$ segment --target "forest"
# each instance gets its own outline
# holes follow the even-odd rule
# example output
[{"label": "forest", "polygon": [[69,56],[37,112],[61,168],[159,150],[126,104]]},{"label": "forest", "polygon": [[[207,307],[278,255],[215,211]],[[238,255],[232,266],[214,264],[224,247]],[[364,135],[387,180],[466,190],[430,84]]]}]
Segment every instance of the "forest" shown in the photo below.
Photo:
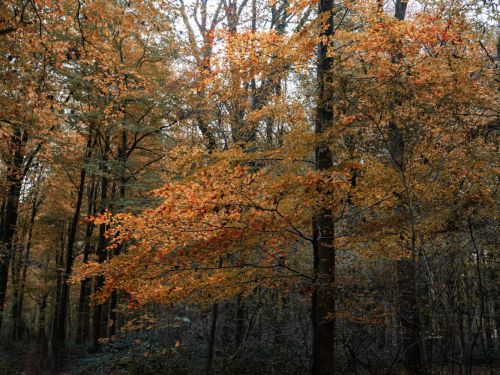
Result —
[{"label": "forest", "polygon": [[500,375],[500,253],[499,249],[500,13],[495,0],[0,0],[0,375],[276,375],[403,374]]}]

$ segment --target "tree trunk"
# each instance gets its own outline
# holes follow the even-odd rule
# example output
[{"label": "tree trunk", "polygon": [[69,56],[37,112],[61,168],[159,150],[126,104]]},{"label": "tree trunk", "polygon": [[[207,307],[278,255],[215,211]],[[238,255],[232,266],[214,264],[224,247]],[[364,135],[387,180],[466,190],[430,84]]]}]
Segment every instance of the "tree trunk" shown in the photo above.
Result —
[{"label": "tree trunk", "polygon": [[16,230],[16,226],[18,214],[18,208],[23,177],[22,172],[23,162],[24,158],[23,153],[23,147],[27,140],[27,136],[22,134],[21,129],[16,126],[11,140],[14,151],[13,158],[7,162],[7,172],[6,177],[7,193],[4,212],[2,235],[0,246],[0,331],[2,326],[5,301],[7,289],[9,268],[12,252],[13,240]]},{"label": "tree trunk", "polygon": [[[125,206],[126,184],[126,166],[128,157],[127,156],[127,133],[126,129],[122,124],[121,135],[121,143],[119,149],[119,161],[120,165],[119,174],[119,210],[124,212]],[[113,290],[110,299],[110,319],[111,323],[109,335],[114,336],[119,328],[116,309],[118,304],[118,299],[119,295],[117,290]],[[120,244],[113,252],[113,256],[117,256],[121,253],[123,244]]]},{"label": "tree trunk", "polygon": [[45,294],[41,298],[39,306],[38,323],[37,337],[40,356],[40,369],[45,368],[45,362],[48,356],[48,345],[46,331],[46,311],[48,296],[49,295]]},{"label": "tree trunk", "polygon": [[[407,374],[416,374],[425,373],[425,346],[419,309],[418,287],[417,283],[419,279],[417,263],[416,232],[415,215],[404,163],[404,156],[405,142],[403,134],[395,122],[391,121],[389,125],[389,132],[387,142],[387,146],[394,166],[399,173],[404,190],[404,198],[401,203],[406,209],[409,219],[411,234],[410,245],[411,259],[401,258],[397,263],[398,287],[399,291],[398,300],[398,310],[401,320],[403,331],[402,343],[403,363]],[[405,19],[407,4],[407,0],[396,0],[394,17],[401,21]],[[398,94],[396,90],[391,98],[389,111],[396,112],[396,105],[399,105],[401,100],[397,96]],[[391,59],[391,63],[398,63],[402,56],[398,51]]]},{"label": "tree trunk", "polygon": [[[323,207],[313,218],[313,235],[314,269],[316,284],[312,298],[313,349],[312,370],[312,375],[331,375],[335,373],[335,273],[334,225],[331,208]],[[318,58],[317,77],[318,93],[315,130],[316,134],[321,134],[333,125],[333,111],[332,104],[333,96],[330,76],[333,63],[332,58],[327,53],[329,41],[333,35],[333,0],[319,0],[319,17],[326,17],[327,23],[320,36],[322,41],[318,47]],[[316,168],[321,171],[329,170],[332,166],[332,156],[328,144],[322,143],[316,147],[315,152]]]},{"label": "tree trunk", "polygon": [[215,342],[216,329],[218,316],[218,304],[215,302],[212,306],[212,318],[209,335],[207,354],[206,375],[211,375],[212,373],[213,360],[214,356]]},{"label": "tree trunk", "polygon": [[244,301],[241,294],[238,294],[236,300],[236,317],[235,321],[236,325],[235,334],[235,350],[237,354],[240,350],[240,346],[242,345],[244,332],[245,305]]},{"label": "tree trunk", "polygon": [[[17,247],[16,251],[13,251],[12,258],[11,270],[12,308],[12,318],[13,324],[11,333],[11,337],[14,341],[18,339],[18,334],[20,333],[20,329],[22,320],[22,313],[20,310],[19,301],[20,289],[20,285],[21,271],[23,266],[22,264],[26,253],[25,244],[20,241],[24,237],[24,233],[22,233],[17,242],[16,247]],[[19,230],[19,222],[17,225],[18,232]],[[24,227],[21,232],[25,231]]]},{"label": "tree trunk", "polygon": [[[80,284],[80,290],[78,314],[77,341],[79,343],[83,342],[89,338],[89,330],[90,306],[89,301],[91,290],[91,278],[84,278]],[[84,247],[83,262],[84,264],[88,263],[89,258],[93,251],[93,247],[91,243],[92,235],[95,227],[93,221],[88,221],[86,227],[84,243]],[[93,180],[88,189],[88,203],[87,216],[89,217],[95,215],[96,211],[97,185]]]},{"label": "tree trunk", "polygon": [[64,343],[66,336],[66,326],[68,310],[70,286],[68,282],[72,271],[74,260],[74,248],[84,193],[85,189],[86,171],[86,164],[91,155],[92,149],[92,136],[89,135],[87,142],[84,160],[84,164],[81,169],[79,183],[77,193],[77,200],[71,223],[68,230],[68,234],[64,272],[62,276],[60,298],[57,304],[58,306],[56,324],[53,333],[53,344],[60,346]]},{"label": "tree trunk", "polygon": [[[56,282],[54,304],[54,312],[52,318],[52,325],[50,333],[50,337],[54,337],[54,331],[59,324],[58,320],[60,317],[59,311],[60,307],[59,303],[61,299],[62,286],[64,263],[64,257],[66,242],[66,223],[61,221],[61,232],[59,240],[60,245],[56,252],[56,257],[55,261],[56,269]],[[57,348],[55,345],[54,347],[56,350]]]},{"label": "tree trunk", "polygon": [[408,374],[417,374],[422,373],[421,362],[420,324],[416,306],[417,302],[414,284],[416,276],[415,271],[415,261],[412,259],[399,259],[397,263],[398,284],[399,290],[398,299],[398,312],[400,316],[403,330],[402,345],[402,349],[404,366]]},{"label": "tree trunk", "polygon": [[[109,183],[108,178],[108,169],[109,139],[109,135],[105,140],[105,142],[101,164],[102,175],[101,182],[101,202],[100,213],[104,214],[108,206],[108,187]],[[94,350],[98,350],[100,346],[99,340],[105,331],[105,326],[103,323],[103,305],[95,302],[93,312],[93,346]],[[102,223],[99,227],[99,240],[96,251],[99,264],[103,263],[106,259],[106,245],[107,243],[105,235],[106,229],[106,224]],[[99,291],[103,286],[105,280],[103,274],[95,277],[95,292]]]},{"label": "tree trunk", "polygon": [[26,242],[26,248],[23,255],[22,262],[22,272],[18,281],[18,287],[17,298],[15,301],[15,308],[13,308],[13,317],[14,321],[13,336],[14,339],[19,339],[22,333],[22,329],[24,325],[22,318],[22,314],[24,298],[25,286],[27,277],[28,267],[30,259],[32,237],[37,211],[39,205],[38,198],[38,190],[36,190],[34,194],[29,225]]}]

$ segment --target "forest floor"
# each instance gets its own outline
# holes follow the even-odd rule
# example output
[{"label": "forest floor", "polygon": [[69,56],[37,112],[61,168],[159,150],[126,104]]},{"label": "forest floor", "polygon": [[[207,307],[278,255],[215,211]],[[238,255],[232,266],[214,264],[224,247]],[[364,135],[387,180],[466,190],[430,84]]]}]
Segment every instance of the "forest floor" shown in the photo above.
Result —
[{"label": "forest floor", "polygon": [[13,343],[3,343],[0,347],[0,375],[71,375],[67,373],[52,370],[53,360],[49,354],[48,356],[46,351],[41,350],[39,345],[35,342]]},{"label": "forest floor", "polygon": [[[72,375],[71,371],[64,370],[54,370],[54,359],[52,355],[39,346],[37,342],[14,343],[0,343],[0,375]],[[440,369],[435,369],[432,374],[435,375],[458,375],[462,374],[473,375],[500,375],[500,366],[485,366],[479,365],[473,367],[471,372],[460,372],[458,366],[453,369],[444,366]],[[87,375],[93,375],[90,371]]]}]

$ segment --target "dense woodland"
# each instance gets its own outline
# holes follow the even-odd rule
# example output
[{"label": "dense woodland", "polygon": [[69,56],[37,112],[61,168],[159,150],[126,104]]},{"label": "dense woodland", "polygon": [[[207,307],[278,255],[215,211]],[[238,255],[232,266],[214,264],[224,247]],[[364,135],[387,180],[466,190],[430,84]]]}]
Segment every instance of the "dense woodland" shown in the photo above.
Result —
[{"label": "dense woodland", "polygon": [[500,374],[500,259],[498,229],[500,18],[495,0],[108,0],[2,0],[0,12],[0,375],[19,374],[209,374],[315,374]]}]

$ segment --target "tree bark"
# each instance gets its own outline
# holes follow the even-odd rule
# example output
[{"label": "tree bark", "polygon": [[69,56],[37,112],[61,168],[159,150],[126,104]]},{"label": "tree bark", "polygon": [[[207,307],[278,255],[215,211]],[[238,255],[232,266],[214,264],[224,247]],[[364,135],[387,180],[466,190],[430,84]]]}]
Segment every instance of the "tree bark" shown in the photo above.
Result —
[{"label": "tree bark", "polygon": [[77,200],[71,223],[69,224],[66,252],[64,272],[62,275],[60,298],[57,303],[58,308],[57,310],[58,318],[55,320],[56,324],[53,333],[53,344],[60,346],[64,343],[67,334],[66,329],[69,299],[70,286],[68,282],[72,271],[74,260],[74,248],[82,204],[85,190],[86,170],[86,164],[92,153],[92,135],[90,134],[87,141],[84,159],[84,164],[81,169],[77,194]]},{"label": "tree bark", "polygon": [[[323,207],[313,218],[313,236],[314,270],[316,284],[312,297],[313,350],[312,367],[311,374],[316,375],[331,375],[335,373],[335,260],[334,237],[334,226],[331,208]],[[330,76],[333,63],[332,58],[327,54],[329,41],[333,35],[333,0],[320,0],[318,13],[320,17],[325,17],[327,24],[320,36],[322,41],[318,47],[318,55],[317,78],[318,92],[315,130],[316,134],[321,134],[333,125],[333,109],[332,104],[333,96]],[[323,142],[315,148],[316,169],[322,171],[326,171],[332,167],[332,154],[327,143]]]},{"label": "tree bark", "polygon": [[[23,327],[24,327],[22,315],[25,287],[27,276],[29,262],[30,260],[33,230],[38,207],[39,206],[38,197],[38,190],[36,190],[34,194],[30,218],[26,242],[26,247],[22,259],[22,272],[18,281],[17,297],[14,301],[13,312],[14,325],[13,330],[13,339],[18,340],[21,336]],[[35,189],[39,189],[36,186]]]},{"label": "tree bark", "polygon": [[212,306],[212,319],[210,328],[208,344],[207,353],[206,375],[211,375],[212,371],[214,355],[215,343],[215,339],[217,323],[218,315],[218,303],[214,303]]},{"label": "tree bark", "polygon": [[[403,364],[407,373],[412,374],[425,373],[425,346],[419,309],[418,281],[419,279],[417,263],[416,232],[415,214],[407,176],[404,163],[405,141],[404,136],[395,122],[391,121],[389,125],[389,131],[387,145],[394,167],[399,173],[404,190],[404,197],[401,203],[406,208],[411,233],[410,244],[411,259],[403,258],[397,261],[398,289],[398,312],[400,316],[403,332],[402,342]],[[407,0],[396,0],[394,17],[402,22],[406,18]],[[396,90],[390,100],[390,111],[396,111],[396,105],[401,104]],[[391,63],[398,63],[403,56],[398,51],[391,59]]]},{"label": "tree bark", "polygon": [[[91,278],[85,278],[80,283],[80,290],[78,314],[77,342],[81,343],[88,339],[89,335],[89,330],[90,306],[89,301],[91,290]],[[95,225],[92,221],[88,221],[86,227],[84,243],[84,247],[83,262],[84,264],[88,263],[89,258],[93,251],[93,247],[91,243],[91,240]],[[93,180],[88,189],[88,203],[87,216],[89,217],[95,215],[96,211],[97,185]]]},{"label": "tree bark", "polygon": [[18,215],[18,208],[23,177],[22,170],[24,158],[23,151],[24,145],[27,140],[27,135],[22,133],[21,127],[15,126],[13,134],[11,138],[11,142],[14,150],[12,159],[8,161],[6,178],[7,192],[4,213],[2,235],[0,246],[0,331],[3,323],[3,314],[7,289],[9,268],[13,246],[12,242],[15,234]]},{"label": "tree bark", "polygon": [[[100,213],[104,214],[108,206],[108,187],[109,183],[108,178],[108,165],[109,143],[109,136],[106,136],[102,158],[101,165],[102,176],[101,181],[101,202]],[[94,350],[98,350],[100,346],[99,340],[105,331],[105,327],[103,323],[103,305],[95,302],[93,312],[93,346]],[[106,229],[106,224],[102,223],[99,227],[99,240],[96,252],[99,264],[103,263],[106,259],[106,245],[107,243],[105,235]],[[103,274],[95,277],[95,292],[99,291],[103,286],[105,280]]]},{"label": "tree bark", "polygon": [[[127,129],[122,125],[121,134],[121,141],[119,149],[119,161],[120,165],[119,174],[119,210],[124,211],[125,207],[126,185],[126,167],[128,158],[127,153]],[[113,290],[110,299],[110,316],[111,324],[109,332],[109,336],[114,336],[118,329],[118,322],[116,309],[118,304],[118,299],[119,295],[117,290]],[[120,244],[113,252],[113,256],[117,256],[121,253],[123,244]]]},{"label": "tree bark", "polygon": [[236,300],[236,316],[235,342],[235,349],[237,353],[239,351],[243,341],[244,328],[245,310],[245,303],[243,299],[241,294],[238,294]]}]

